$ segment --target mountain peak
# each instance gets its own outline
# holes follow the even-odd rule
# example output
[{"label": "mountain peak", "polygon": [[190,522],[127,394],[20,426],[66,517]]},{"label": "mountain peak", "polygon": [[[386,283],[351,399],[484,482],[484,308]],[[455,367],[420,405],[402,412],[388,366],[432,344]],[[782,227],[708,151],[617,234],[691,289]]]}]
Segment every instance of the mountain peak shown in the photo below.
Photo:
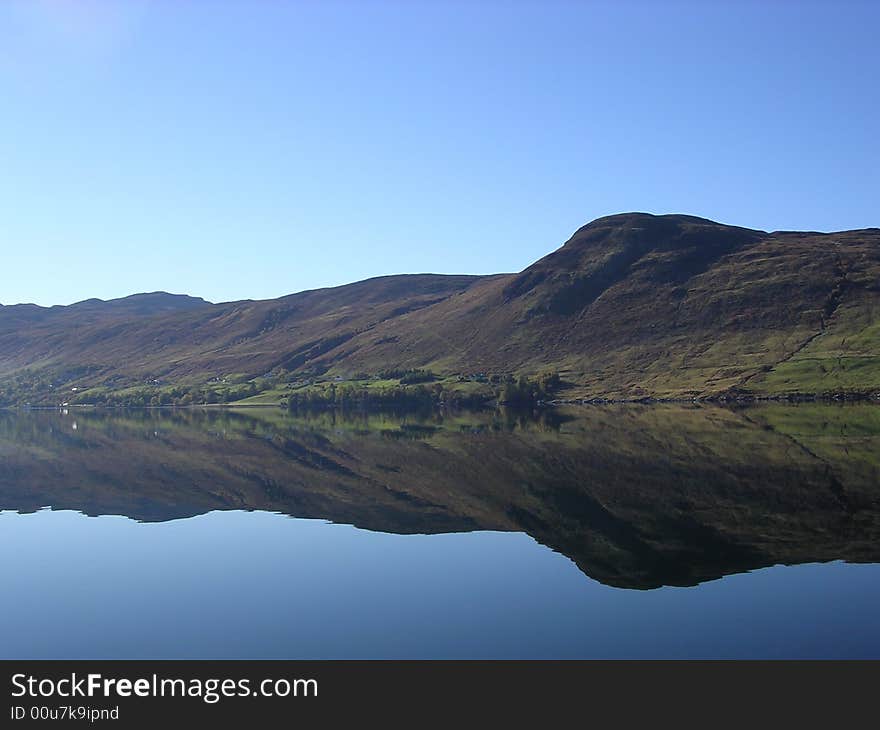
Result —
[{"label": "mountain peak", "polygon": [[751,230],[725,224],[709,219],[693,215],[677,213],[659,214],[634,211],[608,215],[597,218],[578,229],[572,238],[576,238],[581,231],[609,228],[625,229],[634,227],[647,226],[653,230],[672,229],[676,227],[687,227],[692,226],[730,228],[738,228],[742,230]]},{"label": "mountain peak", "polygon": [[655,283],[674,284],[680,283],[709,268],[722,257],[743,246],[756,242],[768,235],[761,231],[725,225],[700,217],[678,214],[661,215],[633,212],[601,217],[580,228],[563,246],[526,269],[507,286],[504,293],[508,300],[530,295],[536,299],[529,309],[534,314],[544,311],[568,316],[587,307],[608,289],[629,276],[636,267],[649,261]]}]

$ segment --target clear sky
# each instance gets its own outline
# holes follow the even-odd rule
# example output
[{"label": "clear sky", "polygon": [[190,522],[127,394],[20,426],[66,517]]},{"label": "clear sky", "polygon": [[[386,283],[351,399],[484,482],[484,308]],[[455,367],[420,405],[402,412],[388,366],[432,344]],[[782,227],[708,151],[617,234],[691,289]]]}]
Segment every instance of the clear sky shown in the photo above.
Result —
[{"label": "clear sky", "polygon": [[158,290],[199,295],[214,301],[269,297],[394,272],[484,273],[519,270],[560,245],[576,228],[595,217],[630,210],[688,213],[755,228],[830,230],[880,225],[880,2],[832,2],[479,2],[326,2],[171,0],[2,0],[0,18],[0,302],[54,304]]}]

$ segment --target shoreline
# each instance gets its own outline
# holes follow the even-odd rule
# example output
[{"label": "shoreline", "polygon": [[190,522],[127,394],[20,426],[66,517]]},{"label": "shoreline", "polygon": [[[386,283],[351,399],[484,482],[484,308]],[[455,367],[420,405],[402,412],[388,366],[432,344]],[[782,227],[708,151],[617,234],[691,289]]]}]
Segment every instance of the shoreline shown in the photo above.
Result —
[{"label": "shoreline", "polygon": [[[839,405],[856,403],[880,405],[880,393],[868,392],[842,392],[817,394],[799,393],[768,395],[747,394],[680,397],[664,397],[648,396],[613,398],[604,397],[557,399],[517,405],[496,401],[479,406],[459,407],[451,406],[454,410],[493,410],[501,407],[522,411],[570,406],[678,404],[741,405],[760,403],[785,403],[794,405],[804,403],[822,403],[830,405]],[[12,405],[0,406],[0,411],[125,410],[190,410],[279,409],[290,411],[285,403],[227,403],[176,405],[138,406],[91,404],[48,405]],[[325,404],[317,408],[303,408],[289,412],[320,410],[406,411],[406,408],[371,408],[356,404],[354,408],[333,404]],[[432,410],[447,410],[451,404],[437,403],[432,405]]]}]

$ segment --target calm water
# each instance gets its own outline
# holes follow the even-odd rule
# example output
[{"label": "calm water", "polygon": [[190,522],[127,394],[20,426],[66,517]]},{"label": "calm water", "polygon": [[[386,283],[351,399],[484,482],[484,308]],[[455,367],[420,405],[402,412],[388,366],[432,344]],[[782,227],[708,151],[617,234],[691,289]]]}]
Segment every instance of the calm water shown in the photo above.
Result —
[{"label": "calm water", "polygon": [[662,406],[577,409],[531,419],[505,414],[296,418],[270,408],[246,412],[0,413],[0,568],[5,586],[0,611],[0,656],[5,658],[146,657],[166,658],[739,657],[880,657],[880,409],[872,406],[775,405],[738,410]]}]

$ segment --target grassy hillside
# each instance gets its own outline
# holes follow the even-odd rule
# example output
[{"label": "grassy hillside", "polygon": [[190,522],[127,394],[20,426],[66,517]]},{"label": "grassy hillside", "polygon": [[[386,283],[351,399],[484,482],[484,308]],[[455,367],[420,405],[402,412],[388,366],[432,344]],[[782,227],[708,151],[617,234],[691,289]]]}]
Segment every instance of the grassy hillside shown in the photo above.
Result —
[{"label": "grassy hillside", "polygon": [[[134,317],[122,301],[104,303],[97,313],[81,311],[80,305],[43,309],[33,306],[0,308],[0,403],[30,402],[35,404],[82,400],[86,392],[122,392],[145,388],[159,396],[179,386],[209,385],[222,391],[271,373],[309,372],[316,357],[386,320],[436,303],[473,283],[479,277],[465,276],[414,275],[377,278],[345,286],[299,293],[275,300],[238,302],[194,307],[172,313],[164,309]],[[251,392],[246,388],[237,388],[234,395],[244,397]]]},{"label": "grassy hillside", "polygon": [[184,385],[193,400],[278,402],[291,388],[322,387],[337,381],[381,382],[388,371],[428,370],[447,385],[528,375],[557,371],[563,378],[559,397],[691,397],[735,393],[768,394],[880,393],[880,228],[836,233],[765,232],[723,225],[691,216],[631,213],[601,218],[579,229],[565,245],[519,273],[490,276],[392,276],[265,301],[248,301],[214,305],[198,300],[157,295],[44,309],[32,306],[0,308],[0,404],[81,401],[127,391],[146,401],[181,402]]},{"label": "grassy hillside", "polygon": [[572,386],[570,396],[693,396],[737,390],[761,394],[776,393],[880,390],[880,229],[831,234],[765,233],[730,227],[691,217],[632,214],[601,219],[583,227],[560,249],[517,275],[485,280],[431,308],[382,325],[320,358],[335,372],[373,368],[392,358],[409,367],[429,367],[440,371],[533,372],[558,369]]}]

